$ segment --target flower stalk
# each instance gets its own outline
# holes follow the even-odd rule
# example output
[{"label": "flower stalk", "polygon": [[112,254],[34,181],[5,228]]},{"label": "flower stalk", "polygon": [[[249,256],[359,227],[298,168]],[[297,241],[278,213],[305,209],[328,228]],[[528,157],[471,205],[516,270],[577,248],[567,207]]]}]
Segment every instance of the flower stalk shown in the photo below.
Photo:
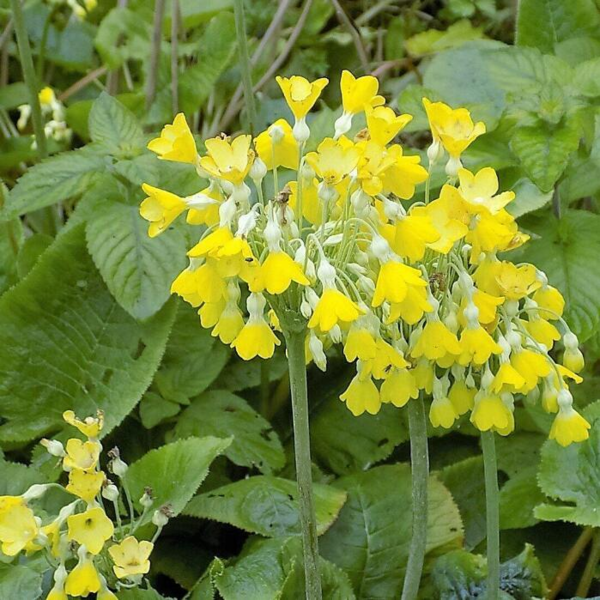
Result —
[{"label": "flower stalk", "polygon": [[498,600],[499,584],[500,543],[499,534],[499,493],[497,473],[497,463],[494,434],[492,431],[481,432],[481,439],[483,454],[486,498],[487,557],[488,574],[487,579],[487,600]]},{"label": "flower stalk", "polygon": [[406,574],[402,594],[402,600],[413,600],[417,598],[423,567],[427,541],[428,487],[429,463],[426,415],[422,395],[408,403],[408,414],[411,452],[412,509],[412,535]]}]

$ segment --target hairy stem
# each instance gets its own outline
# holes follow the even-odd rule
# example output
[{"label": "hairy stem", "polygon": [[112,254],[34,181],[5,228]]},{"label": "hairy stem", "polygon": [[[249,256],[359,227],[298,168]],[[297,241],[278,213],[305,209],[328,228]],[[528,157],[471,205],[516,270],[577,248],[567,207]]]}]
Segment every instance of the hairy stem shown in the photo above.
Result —
[{"label": "hairy stem", "polygon": [[306,331],[304,328],[297,331],[289,331],[285,332],[288,360],[292,404],[294,439],[295,461],[303,545],[305,578],[306,584],[306,599],[311,600],[321,600],[322,596],[319,568],[318,542],[316,527],[316,519],[312,491],[312,483],[307,382],[305,359],[305,341]]},{"label": "hairy stem", "polygon": [[423,400],[420,396],[416,399],[409,401],[408,410],[411,456],[412,506],[412,535],[406,574],[402,594],[402,600],[413,600],[417,598],[422,574],[427,538],[428,500],[428,487],[429,465],[427,430],[427,423]]},{"label": "hairy stem", "polygon": [[483,454],[485,482],[486,502],[487,548],[487,566],[488,570],[487,583],[487,600],[497,600],[499,588],[500,541],[499,536],[499,494],[497,470],[497,464],[494,435],[493,431],[481,432],[481,439]]}]

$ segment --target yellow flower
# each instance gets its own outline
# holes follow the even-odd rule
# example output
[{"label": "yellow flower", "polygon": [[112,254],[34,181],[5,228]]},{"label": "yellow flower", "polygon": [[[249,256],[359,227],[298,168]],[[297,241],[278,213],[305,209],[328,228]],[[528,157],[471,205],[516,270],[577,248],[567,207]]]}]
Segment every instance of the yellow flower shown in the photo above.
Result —
[{"label": "yellow flower", "polygon": [[331,138],[325,138],[319,145],[316,152],[311,152],[306,155],[305,160],[325,183],[331,186],[338,184],[346,177],[357,167],[360,156],[359,150],[347,138],[343,137],[336,141]]},{"label": "yellow flower", "polygon": [[[501,297],[497,297],[477,289],[473,292],[472,300],[478,310],[478,320],[481,325],[491,325],[495,320],[498,306],[504,303],[505,299]],[[464,328],[467,323],[464,315],[464,311],[468,304],[468,300],[465,296],[461,303],[461,310],[459,313],[459,322]]]},{"label": "yellow flower", "polygon": [[391,303],[400,303],[405,299],[409,288],[426,288],[427,282],[423,279],[419,270],[395,261],[388,261],[381,266],[377,280],[376,286],[372,301],[372,306],[377,307],[387,301]]},{"label": "yellow flower", "polygon": [[430,360],[435,360],[443,358],[447,354],[456,355],[460,355],[461,351],[461,346],[455,334],[450,331],[440,320],[430,320],[429,319],[410,354],[415,358],[419,358],[423,356]]},{"label": "yellow flower", "polygon": [[219,273],[216,260],[208,260],[205,264],[195,269],[187,268],[178,275],[171,287],[171,293],[176,293],[182,297],[193,306],[197,306],[203,302],[216,303],[226,296],[226,283]]},{"label": "yellow flower", "polygon": [[197,151],[195,141],[187,123],[183,113],[179,113],[175,118],[172,125],[166,125],[161,132],[161,136],[152,140],[148,143],[148,149],[157,154],[160,159],[196,164],[197,158]]},{"label": "yellow flower", "polygon": [[68,597],[64,590],[64,585],[59,586],[61,587],[54,586],[50,591],[45,600],[68,600]]},{"label": "yellow flower", "polygon": [[393,193],[400,198],[406,200],[411,198],[414,194],[416,185],[425,181],[428,177],[427,169],[420,165],[420,156],[404,156],[402,149],[399,145],[394,145],[388,149],[388,156],[393,159],[393,163],[390,167],[386,169],[382,175],[382,179],[384,191]]},{"label": "yellow flower", "polygon": [[517,266],[507,261],[503,261],[498,268],[495,278],[497,284],[501,295],[508,299],[517,300],[526,296],[539,287],[541,283],[537,280],[536,273],[536,268],[530,264],[526,264]]},{"label": "yellow flower", "polygon": [[[211,227],[219,223],[219,209],[224,198],[217,186],[210,186],[191,197],[188,206],[188,210],[186,222],[192,225],[205,225]],[[200,202],[194,201],[200,197]]]},{"label": "yellow flower", "polygon": [[500,366],[496,374],[492,383],[491,390],[495,393],[499,393],[504,391],[515,392],[523,388],[526,382],[522,375],[508,362],[503,362]]},{"label": "yellow flower", "polygon": [[488,213],[481,213],[474,218],[471,228],[465,237],[466,241],[472,245],[471,258],[471,263],[478,264],[481,253],[489,253],[508,249],[515,237],[516,232],[516,225],[513,218],[505,210],[495,215]]},{"label": "yellow flower", "polygon": [[453,109],[441,102],[433,103],[424,97],[423,102],[426,111],[434,141],[439,141],[452,157],[458,158],[475,139],[486,132],[486,128],[484,122],[473,123],[469,112],[466,108]]},{"label": "yellow flower", "polygon": [[571,371],[575,372],[575,373],[579,372],[583,369],[585,362],[584,357],[582,353],[578,347],[566,347],[563,356],[562,362],[564,366]]},{"label": "yellow flower", "polygon": [[377,353],[377,344],[372,332],[359,324],[355,323],[350,328],[344,347],[344,356],[348,362],[352,362],[357,359],[364,361],[374,359]]},{"label": "yellow flower", "polygon": [[427,205],[427,212],[432,223],[440,235],[440,238],[435,242],[429,244],[429,248],[435,251],[446,255],[452,248],[456,242],[465,236],[468,232],[469,215],[465,208],[465,204],[457,189],[449,185],[444,185],[441,190],[440,197]]},{"label": "yellow flower", "polygon": [[406,369],[398,369],[394,368],[383,382],[380,389],[380,399],[382,403],[390,403],[399,408],[403,407],[407,403],[409,399],[416,399],[419,394],[419,389],[414,374],[410,371]]},{"label": "yellow flower", "polygon": [[252,165],[254,158],[254,151],[250,149],[252,139],[250,135],[240,135],[231,142],[229,140],[218,137],[212,138],[205,141],[205,145],[207,150],[207,155],[200,159],[200,166],[208,172],[211,176],[228,181],[235,185],[241,184],[247,175]]},{"label": "yellow flower", "polygon": [[387,152],[384,147],[373,141],[360,141],[355,144],[360,153],[360,158],[357,171],[358,180],[364,192],[373,198],[383,191],[383,182],[382,178],[387,169],[391,168],[395,163],[395,157]]},{"label": "yellow flower", "polygon": [[386,100],[381,96],[377,95],[379,84],[377,78],[369,75],[356,79],[351,72],[344,70],[341,76],[341,88],[343,109],[345,113],[353,115],[363,111],[367,106],[372,107],[376,107],[382,105]]},{"label": "yellow flower", "polygon": [[219,314],[213,330],[211,334],[214,338],[218,336],[223,343],[227,344],[231,344],[239,334],[244,326],[244,322],[242,314],[236,303],[232,302],[228,302],[223,311],[219,310]]},{"label": "yellow flower", "polygon": [[78,564],[69,574],[66,580],[65,591],[68,595],[78,597],[82,596],[85,597],[92,593],[98,592],[101,586],[101,581],[92,559],[84,552],[80,552],[79,555],[80,556]]},{"label": "yellow flower", "polygon": [[419,389],[423,390],[428,394],[432,393],[435,370],[435,367],[430,362],[424,358],[423,358],[418,361],[416,366],[412,371],[416,382]]},{"label": "yellow flower", "polygon": [[[321,202],[318,197],[318,189],[314,182],[307,184],[305,181],[302,186],[302,216],[310,223],[317,226],[321,224],[323,212]],[[290,181],[288,185],[290,189],[289,205],[295,212],[297,208],[298,181]]]},{"label": "yellow flower", "polygon": [[481,365],[485,363],[492,354],[500,354],[502,350],[501,346],[494,340],[486,330],[480,326],[475,328],[468,327],[462,331],[460,339],[460,343],[462,351],[458,359],[459,364],[464,366],[470,363],[477,365]]},{"label": "yellow flower", "polygon": [[276,80],[280,87],[283,93],[287,103],[296,119],[303,119],[314,105],[321,93],[323,89],[328,83],[328,79],[321,78],[311,83],[303,77],[299,76],[293,76],[289,78],[278,76]]},{"label": "yellow flower", "polygon": [[[214,303],[206,303],[197,311],[200,316],[200,321],[203,328],[212,328],[218,323],[219,319],[227,304],[227,300],[225,298],[221,298],[220,300]],[[186,299],[186,301],[190,301]]]},{"label": "yellow flower", "polygon": [[2,552],[8,556],[15,556],[37,537],[39,529],[35,519],[33,511],[27,506],[25,500],[20,496],[0,496],[0,539]]},{"label": "yellow flower", "polygon": [[395,236],[391,245],[394,251],[403,257],[408,258],[411,262],[415,262],[423,258],[427,246],[439,240],[440,234],[433,224],[430,218],[426,207],[417,207],[410,212],[408,216],[398,219],[395,226]]},{"label": "yellow flower", "polygon": [[69,481],[66,490],[71,493],[81,498],[89,503],[99,494],[104,482],[105,476],[103,472],[90,472],[77,469],[73,469],[69,474]]},{"label": "yellow flower", "polygon": [[95,600],[118,600],[118,597],[111,591],[107,588],[105,587],[99,591],[97,595],[97,599]]},{"label": "yellow flower", "polygon": [[529,313],[529,321],[522,321],[523,325],[529,333],[538,343],[543,344],[549,351],[553,346],[555,341],[559,340],[561,336],[560,333],[554,325],[534,314],[533,311]]},{"label": "yellow flower", "polygon": [[100,452],[100,446],[97,442],[89,441],[83,442],[77,438],[72,438],[67,441],[66,448],[66,454],[63,460],[63,466],[65,470],[69,471],[73,469],[78,469],[86,471],[94,469],[98,463]]},{"label": "yellow flower", "polygon": [[376,353],[374,358],[365,365],[370,371],[375,379],[385,379],[392,367],[398,369],[407,367],[408,365],[401,352],[381,338],[378,338],[376,342]]},{"label": "yellow flower", "polygon": [[265,164],[268,171],[281,166],[291,169],[296,170],[298,166],[299,156],[299,151],[298,144],[293,135],[292,128],[288,122],[284,119],[279,119],[265,131],[258,135],[255,141],[256,150],[258,155]]},{"label": "yellow flower", "polygon": [[475,405],[470,417],[471,422],[481,431],[488,431],[493,428],[499,432],[504,431],[511,426],[513,419],[511,410],[507,407],[499,396],[487,394],[482,396],[476,400]]},{"label": "yellow flower", "polygon": [[332,288],[326,288],[323,293],[317,304],[308,324],[308,328],[318,328],[321,332],[326,333],[339,323],[343,324],[347,324],[356,320],[365,311],[339,291]]},{"label": "yellow flower", "polygon": [[286,291],[293,281],[301,285],[309,285],[310,282],[303,272],[301,265],[297,263],[286,253],[282,251],[270,252],[261,267],[262,275],[265,289],[271,294],[280,294]]},{"label": "yellow flower", "polygon": [[545,319],[550,320],[554,320],[562,316],[564,310],[565,302],[564,298],[558,290],[551,286],[547,285],[537,289],[532,298],[538,305],[540,308],[545,310],[540,311],[540,316]]},{"label": "yellow flower", "polygon": [[231,231],[226,227],[219,227],[202,239],[193,247],[188,252],[188,256],[195,258],[206,257],[218,257],[219,253],[225,246],[228,242],[232,241],[234,237]]},{"label": "yellow flower", "polygon": [[186,204],[179,196],[144,183],[141,187],[148,197],[140,204],[140,215],[146,220],[150,222],[148,233],[149,237],[153,238],[166,230],[171,224],[186,208]]},{"label": "yellow flower", "polygon": [[366,105],[365,109],[367,125],[370,137],[377,145],[384,146],[387,144],[411,121],[413,117],[407,114],[397,116],[391,108],[382,106],[374,108],[370,105]]},{"label": "yellow flower", "polygon": [[514,192],[506,192],[496,195],[499,187],[498,178],[494,169],[486,167],[474,174],[466,169],[459,169],[458,174],[460,184],[459,191],[465,201],[471,210],[478,212],[483,209],[488,211],[493,214],[496,214],[515,198]]},{"label": "yellow flower", "polygon": [[474,407],[474,400],[476,393],[476,389],[468,387],[464,381],[460,380],[456,380],[451,387],[448,394],[448,398],[454,408],[454,409],[458,416],[465,414]]},{"label": "yellow flower", "polygon": [[104,425],[104,413],[101,411],[97,411],[97,417],[88,417],[83,421],[77,418],[72,410],[68,410],[63,413],[63,418],[68,424],[73,426],[89,438],[97,438]]},{"label": "yellow flower", "polygon": [[510,363],[523,378],[526,382],[517,391],[523,393],[527,393],[536,387],[540,379],[546,377],[551,372],[551,367],[548,356],[526,349],[522,349],[512,352],[510,359]]},{"label": "yellow flower", "polygon": [[565,408],[561,408],[554,420],[550,431],[549,438],[557,441],[561,446],[566,447],[572,443],[586,441],[589,437],[588,431],[591,427],[587,420],[571,407]]},{"label": "yellow flower", "polygon": [[108,551],[114,563],[113,569],[117,577],[121,579],[133,576],[147,574],[150,567],[149,557],[153,549],[153,543],[146,541],[138,541],[134,536],[127,536],[120,544],[110,547]]},{"label": "yellow flower", "polygon": [[395,322],[400,319],[411,325],[416,323],[422,318],[423,314],[432,312],[433,308],[428,301],[426,287],[407,287],[407,294],[403,301],[399,303],[392,303],[390,306],[390,317],[386,320],[386,324],[390,324]]},{"label": "yellow flower", "polygon": [[378,389],[375,385],[370,375],[367,376],[363,379],[359,373],[353,379],[345,392],[340,397],[354,416],[358,416],[362,414],[366,411],[370,414],[376,414],[380,411],[381,403]]},{"label": "yellow flower", "polygon": [[448,397],[442,396],[443,397],[434,398],[430,408],[429,417],[431,424],[435,427],[442,427],[447,429],[451,428],[454,423],[459,416],[453,404]]},{"label": "yellow flower", "polygon": [[243,360],[250,360],[257,356],[266,359],[274,355],[275,346],[280,346],[280,341],[270,328],[266,321],[263,319],[258,321],[250,321],[246,323],[231,345]]},{"label": "yellow flower", "polygon": [[111,538],[114,532],[114,527],[112,521],[107,517],[102,508],[98,507],[94,507],[84,512],[67,518],[68,532],[68,539],[73,540],[84,546],[91,554],[96,555],[100,553],[106,541]]}]

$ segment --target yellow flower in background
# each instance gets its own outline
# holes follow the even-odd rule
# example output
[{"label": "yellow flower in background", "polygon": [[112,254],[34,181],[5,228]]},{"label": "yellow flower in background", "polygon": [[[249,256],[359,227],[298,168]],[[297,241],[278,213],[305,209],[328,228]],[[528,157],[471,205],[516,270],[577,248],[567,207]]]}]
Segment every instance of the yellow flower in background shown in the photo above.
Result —
[{"label": "yellow flower in background", "polygon": [[586,441],[589,437],[589,430],[591,427],[587,420],[571,407],[565,409],[561,408],[554,420],[550,431],[549,438],[557,441],[561,446],[566,447],[572,443]]},{"label": "yellow flower in background", "polygon": [[345,392],[340,395],[340,399],[345,402],[348,408],[354,416],[358,416],[362,414],[366,411],[370,414],[376,414],[380,411],[381,404],[379,392],[370,375],[363,378],[359,373],[353,379]]},{"label": "yellow flower in background", "polygon": [[196,164],[198,156],[195,142],[183,113],[179,113],[174,119],[173,124],[165,126],[161,132],[160,137],[151,140],[148,144],[148,149],[157,154],[160,159],[187,163]]},{"label": "yellow flower in background", "polygon": [[537,386],[539,380],[550,374],[551,368],[550,362],[546,356],[527,349],[522,349],[512,353],[510,359],[510,363],[525,381],[524,385],[516,391],[523,393],[527,393],[532,390]]},{"label": "yellow flower in background", "polygon": [[2,552],[7,556],[15,556],[37,537],[39,529],[33,512],[27,505],[24,499],[20,496],[0,496],[0,539]]},{"label": "yellow flower in background", "polygon": [[547,285],[541,287],[534,292],[532,299],[540,308],[545,310],[540,311],[540,316],[545,319],[552,320],[562,317],[565,305],[565,300],[559,291],[551,286]]},{"label": "yellow flower in background", "polygon": [[343,109],[345,113],[354,115],[365,110],[367,106],[372,107],[376,107],[381,105],[385,102],[385,98],[377,94],[379,87],[379,81],[374,77],[369,75],[361,77],[357,79],[351,72],[344,70],[341,76],[341,81],[340,85],[341,89]]},{"label": "yellow flower in background", "polygon": [[474,404],[474,400],[477,390],[473,388],[468,387],[464,381],[460,380],[456,380],[451,387],[448,394],[448,398],[452,405],[457,415],[460,416],[472,410]]},{"label": "yellow flower in background", "polygon": [[372,332],[368,329],[360,325],[360,321],[356,322],[350,327],[344,348],[344,355],[349,363],[358,359],[365,361],[375,359],[377,352],[377,344]]},{"label": "yellow flower in background", "polygon": [[153,238],[165,231],[178,216],[185,210],[187,206],[183,199],[176,195],[144,183],[141,187],[148,197],[140,204],[140,215],[146,220],[150,222],[148,233],[149,237]]},{"label": "yellow flower in background", "polygon": [[327,138],[319,144],[316,152],[307,153],[305,160],[326,183],[332,186],[338,184],[346,177],[357,167],[360,156],[359,151],[351,141],[343,137],[336,141],[330,138]]},{"label": "yellow flower in background", "polygon": [[90,472],[77,469],[73,469],[69,474],[69,482],[65,489],[69,492],[81,498],[89,503],[99,494],[105,479],[104,472]]},{"label": "yellow flower in background", "polygon": [[111,538],[114,532],[114,527],[112,522],[106,515],[101,507],[96,507],[87,510],[83,513],[71,516],[67,518],[68,532],[68,539],[85,546],[88,551],[94,555],[99,554],[104,546],[105,542]]},{"label": "yellow flower in background", "polygon": [[487,394],[476,399],[474,408],[471,414],[470,421],[481,431],[488,431],[492,428],[500,433],[504,431],[514,423],[511,410],[507,407],[499,396]]},{"label": "yellow flower in background", "polygon": [[428,246],[439,240],[440,234],[429,217],[429,213],[426,207],[417,207],[412,209],[406,217],[402,217],[397,220],[393,240],[390,242],[393,250],[402,257],[408,258],[412,263],[422,259]]},{"label": "yellow flower in background", "polygon": [[244,326],[243,316],[239,308],[236,303],[228,302],[222,312],[217,309],[220,314],[216,314],[214,323],[205,326],[215,326],[211,334],[214,338],[218,336],[221,341],[226,344],[231,344],[239,334]]},{"label": "yellow flower in background", "polygon": [[299,149],[298,144],[293,135],[292,128],[290,124],[284,119],[279,119],[258,136],[255,141],[256,152],[265,165],[268,170],[278,167],[287,167],[285,168],[296,170],[298,166],[299,156]]},{"label": "yellow flower in background", "polygon": [[205,144],[208,154],[200,159],[200,166],[211,176],[223,179],[235,185],[241,184],[248,174],[254,159],[254,151],[250,148],[252,141],[251,135],[240,135],[232,141],[218,137],[213,138],[206,140]]},{"label": "yellow flower in background", "polygon": [[365,312],[355,303],[339,291],[335,289],[325,289],[308,323],[308,328],[316,328],[324,333],[329,332],[336,324],[348,324],[354,321]]},{"label": "yellow flower in background", "polygon": [[119,544],[110,547],[108,551],[114,564],[113,568],[116,576],[120,579],[134,576],[147,574],[150,568],[150,563],[149,558],[154,546],[151,542],[145,541],[138,541],[134,536],[128,536]]},{"label": "yellow flower in background", "polygon": [[557,328],[551,323],[532,312],[529,316],[529,321],[522,321],[522,324],[529,333],[537,342],[545,345],[548,350],[552,348],[555,341],[561,340],[561,335]]},{"label": "yellow flower in background", "polygon": [[63,468],[68,471],[75,469],[87,471],[94,469],[98,463],[100,452],[100,445],[96,442],[88,441],[84,442],[75,438],[67,440],[66,449],[66,454],[63,460]]},{"label": "yellow flower in background", "polygon": [[84,551],[79,553],[80,558],[76,567],[71,571],[67,577],[65,587],[65,592],[70,596],[81,597],[85,597],[92,593],[98,592],[101,587],[101,580],[93,561]]},{"label": "yellow flower in background", "polygon": [[524,377],[508,362],[503,362],[500,366],[494,378],[491,389],[496,394],[504,391],[515,392],[523,388],[526,383]]},{"label": "yellow flower in background", "polygon": [[469,206],[469,208],[475,211],[486,210],[493,214],[496,214],[515,198],[514,192],[504,192],[498,195],[499,184],[497,175],[494,169],[486,167],[474,174],[464,168],[458,170],[458,174],[460,185],[459,190],[462,197]]},{"label": "yellow flower in background", "polygon": [[367,126],[370,137],[377,145],[384,146],[394,139],[399,132],[414,118],[409,114],[398,115],[389,107],[380,106],[373,108],[369,103],[365,108]]},{"label": "yellow flower in background", "polygon": [[54,92],[51,87],[46,86],[39,92],[38,97],[39,101],[41,105],[47,107],[51,107],[56,101],[56,97]]},{"label": "yellow flower in background", "polygon": [[297,120],[304,118],[316,102],[325,86],[329,83],[327,78],[320,78],[313,82],[309,82],[305,77],[293,76],[289,78],[278,76],[276,80],[283,93],[287,103]]},{"label": "yellow flower in background", "polygon": [[68,410],[63,413],[63,418],[69,425],[73,426],[89,438],[97,438],[104,425],[104,413],[101,411],[97,411],[97,417],[87,417],[82,421],[76,417],[74,412],[72,410]]},{"label": "yellow flower in background", "polygon": [[388,318],[386,324],[394,323],[401,319],[409,325],[414,325],[423,317],[424,313],[431,313],[433,308],[427,299],[427,295],[426,286],[421,287],[408,287],[406,297],[400,303],[392,303],[390,306],[390,313]]},{"label": "yellow flower in background", "polygon": [[527,264],[517,266],[507,261],[503,261],[498,268],[495,278],[500,294],[508,299],[517,300],[522,298],[530,294],[541,285],[537,277],[537,273],[536,269],[533,265]]},{"label": "yellow flower in background", "polygon": [[486,132],[485,124],[481,121],[474,124],[469,111],[464,108],[454,109],[441,102],[432,102],[424,97],[423,102],[429,122],[434,141],[440,141],[451,157],[458,158],[475,139]]},{"label": "yellow flower in background", "polygon": [[[323,213],[321,202],[318,197],[318,190],[316,185],[312,183],[302,185],[302,209],[303,217],[310,223],[314,225],[321,225]],[[288,183],[290,191],[289,205],[295,212],[297,208],[298,181],[291,181]]]}]

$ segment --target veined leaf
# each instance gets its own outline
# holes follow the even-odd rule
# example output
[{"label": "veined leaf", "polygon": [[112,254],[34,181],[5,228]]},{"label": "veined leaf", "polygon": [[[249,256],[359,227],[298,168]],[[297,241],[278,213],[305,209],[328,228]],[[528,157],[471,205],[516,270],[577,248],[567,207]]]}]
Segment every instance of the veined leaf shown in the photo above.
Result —
[{"label": "veined leaf", "polygon": [[9,495],[21,495],[31,486],[37,483],[45,483],[46,477],[36,469],[20,463],[9,462],[0,457],[0,496]]},{"label": "veined leaf", "polygon": [[17,599],[22,600],[37,600],[42,594],[42,573],[38,572],[34,569],[25,565],[20,565],[4,564],[0,563],[0,599],[5,600]]},{"label": "veined leaf", "polygon": [[[297,501],[297,485],[295,481],[269,476],[258,476],[238,481],[202,494],[194,498],[185,509],[184,514],[200,518],[205,518],[230,524],[246,531],[269,537],[299,535],[301,531]],[[315,483],[313,488],[317,525],[317,532],[320,536],[328,529],[337,517],[346,499],[346,492],[332,487]]]},{"label": "veined leaf", "polygon": [[153,319],[142,325],[131,318],[110,295],[86,250],[83,227],[77,225],[66,232],[44,253],[28,276],[0,298],[0,412],[7,422],[0,426],[0,440],[27,441],[64,426],[62,416],[63,410],[72,409],[80,416],[92,415],[98,408],[105,411],[104,435],[110,432],[133,408],[150,383],[164,350],[174,314],[174,305],[169,305]]}]

